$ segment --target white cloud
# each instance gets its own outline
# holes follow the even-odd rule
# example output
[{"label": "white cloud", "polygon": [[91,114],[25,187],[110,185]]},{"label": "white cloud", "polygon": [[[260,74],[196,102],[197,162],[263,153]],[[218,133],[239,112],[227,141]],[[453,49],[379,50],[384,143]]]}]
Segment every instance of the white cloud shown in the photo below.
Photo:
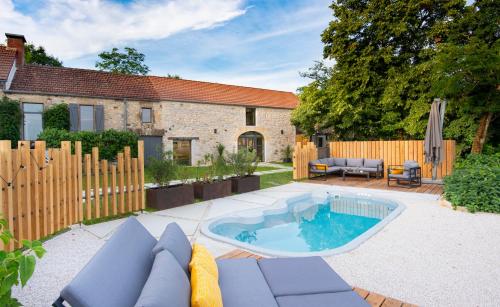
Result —
[{"label": "white cloud", "polygon": [[6,32],[24,34],[28,41],[44,46],[49,52],[65,60],[72,59],[88,54],[96,53],[113,46],[140,40],[159,40],[183,31],[204,29],[214,27],[224,23],[245,13],[242,0],[166,0],[148,1],[144,3],[135,2],[126,5],[100,0],[81,1],[77,0],[48,0],[35,14],[30,16],[16,10],[11,0],[0,0],[0,29]]}]

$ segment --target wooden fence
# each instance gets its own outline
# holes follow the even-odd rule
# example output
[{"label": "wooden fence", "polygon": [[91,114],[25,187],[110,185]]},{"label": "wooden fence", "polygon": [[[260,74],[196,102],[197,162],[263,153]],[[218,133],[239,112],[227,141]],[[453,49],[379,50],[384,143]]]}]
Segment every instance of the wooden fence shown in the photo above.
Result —
[{"label": "wooden fence", "polygon": [[317,148],[313,142],[301,142],[296,143],[294,147],[293,162],[293,178],[298,179],[307,178],[308,174],[308,162],[317,159],[318,155],[317,154]]},{"label": "wooden fence", "polygon": [[[387,165],[401,165],[406,160],[416,160],[422,167],[422,178],[432,178],[432,165],[429,163],[425,163],[424,154],[424,144],[423,140],[405,140],[401,141],[361,141],[329,142],[330,156],[334,157],[353,158],[384,159],[385,177],[387,174]],[[307,177],[308,162],[314,157],[311,153],[313,144],[308,142],[308,147],[300,146],[296,144],[294,154],[294,179],[301,179]],[[452,172],[455,159],[455,141],[451,140],[444,140],[443,143],[443,160],[437,169],[437,178],[441,179]]]},{"label": "wooden fence", "polygon": [[96,218],[110,216],[144,209],[144,146],[141,140],[138,144],[138,158],[131,158],[129,146],[124,148],[124,152],[118,154],[116,165],[105,160],[99,160],[99,148],[92,148],[92,154],[82,155],[81,142],[61,142],[61,148],[47,148],[44,141],[36,141],[34,149],[30,149],[30,141],[19,141],[17,149],[11,149],[11,141],[0,141],[0,213],[8,222],[9,228],[18,242],[17,244],[11,243],[6,249],[12,249],[21,246],[21,239],[35,240],[46,237],[73,224]]}]

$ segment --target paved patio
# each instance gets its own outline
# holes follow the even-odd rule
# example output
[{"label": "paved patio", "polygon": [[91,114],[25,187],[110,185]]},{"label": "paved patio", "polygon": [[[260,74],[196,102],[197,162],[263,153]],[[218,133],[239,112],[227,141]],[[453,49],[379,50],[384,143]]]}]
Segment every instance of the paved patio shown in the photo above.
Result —
[{"label": "paved patio", "polygon": [[[299,195],[312,191],[342,191],[395,199],[404,203],[407,207],[405,211],[374,236],[357,248],[347,253],[324,258],[327,262],[352,285],[403,301],[429,306],[500,306],[500,294],[497,283],[500,279],[500,237],[500,215],[490,214],[472,214],[455,211],[439,206],[439,195],[326,185],[315,183],[292,183],[287,185],[156,212],[139,214],[138,219],[158,239],[167,223],[177,222],[193,242],[205,244],[217,256],[233,251],[235,247],[206,237],[200,233],[200,225],[208,219],[249,209],[265,209],[279,199]],[[37,265],[33,278],[24,289],[14,289],[14,294],[25,306],[47,306],[57,297],[59,292],[88,261],[124,220],[116,220],[91,226],[79,226],[44,243],[48,253]]]}]

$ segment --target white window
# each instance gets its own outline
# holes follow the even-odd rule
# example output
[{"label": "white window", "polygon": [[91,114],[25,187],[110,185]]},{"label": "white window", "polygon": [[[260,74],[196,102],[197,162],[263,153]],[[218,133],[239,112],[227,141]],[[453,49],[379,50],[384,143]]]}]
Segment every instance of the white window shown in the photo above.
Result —
[{"label": "white window", "polygon": [[80,105],[80,130],[83,131],[94,131],[95,129],[94,116],[94,106]]},{"label": "white window", "polygon": [[24,116],[23,123],[23,131],[25,140],[36,140],[39,133],[43,130],[42,120],[43,104],[33,103],[23,103],[23,112]]},{"label": "white window", "polygon": [[141,111],[141,117],[142,123],[151,123],[152,121],[152,109],[150,108],[142,108]]}]

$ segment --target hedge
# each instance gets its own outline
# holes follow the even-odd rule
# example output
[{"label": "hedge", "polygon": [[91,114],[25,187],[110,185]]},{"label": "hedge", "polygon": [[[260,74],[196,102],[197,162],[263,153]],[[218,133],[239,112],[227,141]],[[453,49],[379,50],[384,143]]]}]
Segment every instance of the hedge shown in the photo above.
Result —
[{"label": "hedge", "polygon": [[451,202],[453,206],[465,206],[470,212],[474,212],[478,211],[500,213],[500,152],[490,155],[484,155],[471,154],[465,159],[456,162],[454,171],[451,175],[444,178],[444,195],[447,200]]},{"label": "hedge", "polygon": [[17,147],[17,143],[20,139],[20,126],[22,121],[22,117],[21,108],[19,101],[10,99],[4,95],[0,101],[0,140],[11,140],[12,147]]},{"label": "hedge", "polygon": [[99,147],[99,159],[106,159],[111,161],[116,160],[116,157],[119,152],[123,152],[123,148],[130,145],[132,157],[137,157],[137,149],[138,135],[132,132],[126,131],[106,130],[102,132],[81,131],[77,132],[70,132],[65,130],[49,128],[42,131],[38,137],[39,140],[45,140],[48,148],[59,148],[61,141],[82,141],[82,154],[91,154],[92,150],[92,147]]},{"label": "hedge", "polygon": [[64,103],[59,103],[61,104],[56,104],[43,111],[43,129],[53,128],[57,129],[70,130],[70,116],[69,112],[68,105]]}]

